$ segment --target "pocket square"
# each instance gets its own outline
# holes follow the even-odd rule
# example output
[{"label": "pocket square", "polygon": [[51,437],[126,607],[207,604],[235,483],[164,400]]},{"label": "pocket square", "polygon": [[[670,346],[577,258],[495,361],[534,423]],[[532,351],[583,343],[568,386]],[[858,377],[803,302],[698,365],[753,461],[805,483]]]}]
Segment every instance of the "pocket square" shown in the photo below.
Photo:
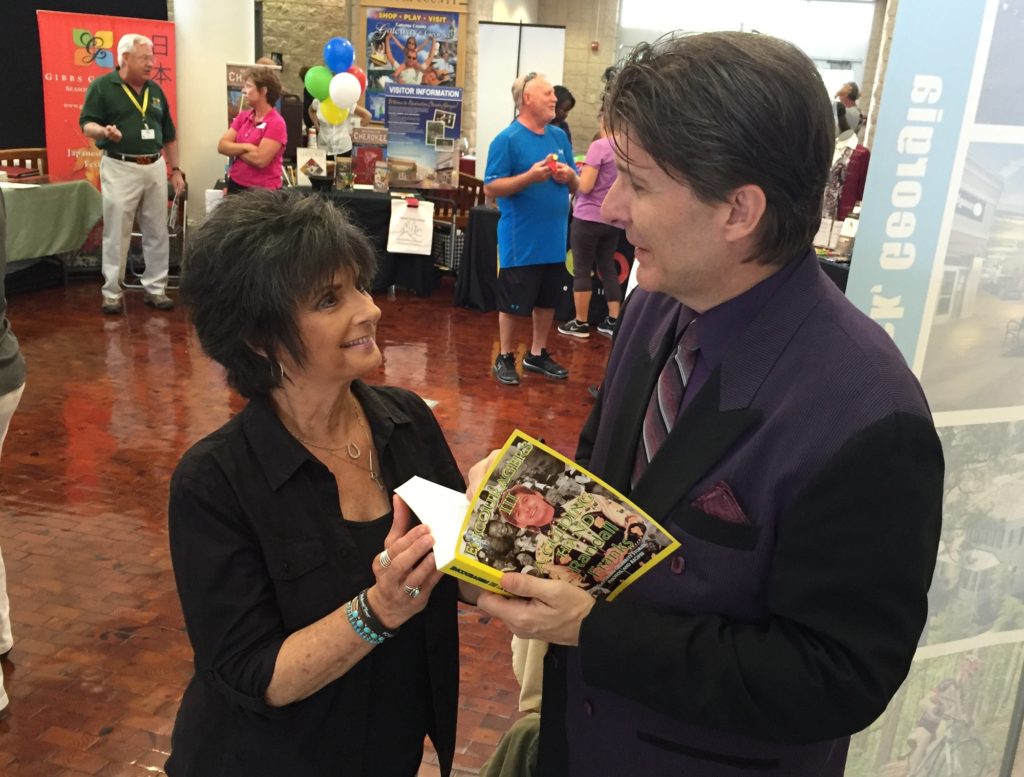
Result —
[{"label": "pocket square", "polygon": [[749,520],[736,498],[730,486],[724,481],[718,481],[709,490],[702,494],[693,502],[692,506],[709,515],[730,523],[750,524]]}]

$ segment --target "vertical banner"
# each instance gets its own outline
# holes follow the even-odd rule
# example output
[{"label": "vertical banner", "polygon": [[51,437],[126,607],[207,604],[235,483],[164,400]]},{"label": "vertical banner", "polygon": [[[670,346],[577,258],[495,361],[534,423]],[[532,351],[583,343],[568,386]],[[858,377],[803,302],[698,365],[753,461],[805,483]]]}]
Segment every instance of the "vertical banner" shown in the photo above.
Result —
[{"label": "vertical banner", "polygon": [[460,25],[460,13],[451,11],[411,10],[392,8],[365,8],[366,54],[365,70],[367,74],[366,107],[375,121],[383,121],[385,109],[385,91],[388,84],[439,86],[454,86],[462,81],[458,71],[458,56]]},{"label": "vertical banner", "polygon": [[1019,58],[1024,44],[1024,0],[980,0],[945,4],[939,14],[931,4],[904,2],[898,7],[879,120],[847,293],[856,304],[887,330],[920,377],[938,428],[946,461],[941,544],[929,596],[929,617],[908,677],[882,717],[852,740],[846,774],[850,777],[1007,777],[1024,773],[1018,751],[1024,705],[1024,288],[1024,77]]},{"label": "vertical banner", "polygon": [[386,88],[386,118],[390,179],[391,187],[440,188],[451,188],[457,185],[459,149],[458,144],[461,128],[462,89],[455,87],[425,86],[408,86],[391,83]]},{"label": "vertical banner", "polygon": [[243,93],[244,81],[243,74],[254,65],[227,63],[226,68],[227,122],[229,126],[241,110],[242,103],[244,98]]},{"label": "vertical banner", "polygon": [[130,33],[143,35],[153,40],[154,60],[153,80],[161,86],[168,100],[172,117],[176,117],[176,88],[174,24],[166,21],[62,12],[37,11],[43,78],[43,91],[49,174],[58,179],[86,179],[98,187],[100,152],[92,140],[84,136],[79,127],[79,117],[88,86],[96,78],[116,69],[116,46],[121,36]]}]

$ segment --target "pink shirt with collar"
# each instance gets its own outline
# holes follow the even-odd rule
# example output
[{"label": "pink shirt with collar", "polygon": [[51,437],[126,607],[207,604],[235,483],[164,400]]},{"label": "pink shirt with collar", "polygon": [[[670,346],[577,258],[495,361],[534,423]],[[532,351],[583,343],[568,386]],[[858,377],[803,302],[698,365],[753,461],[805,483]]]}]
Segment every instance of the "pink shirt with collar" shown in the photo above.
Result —
[{"label": "pink shirt with collar", "polygon": [[287,129],[283,117],[273,108],[258,122],[254,121],[254,111],[250,109],[239,113],[230,126],[236,133],[236,143],[250,143],[258,147],[264,137],[279,142],[281,146],[276,155],[266,167],[260,168],[253,166],[239,157],[235,158],[229,170],[232,181],[241,186],[274,189],[280,188],[282,184],[282,159],[287,140]]}]

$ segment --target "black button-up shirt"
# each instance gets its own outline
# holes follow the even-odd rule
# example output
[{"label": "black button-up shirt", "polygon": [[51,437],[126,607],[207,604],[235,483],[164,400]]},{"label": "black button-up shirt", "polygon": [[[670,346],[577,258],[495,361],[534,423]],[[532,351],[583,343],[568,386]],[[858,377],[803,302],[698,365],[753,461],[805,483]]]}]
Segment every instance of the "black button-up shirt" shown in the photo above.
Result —
[{"label": "black button-up shirt", "polygon": [[[272,708],[263,701],[284,638],[329,614],[357,594],[365,580],[365,563],[340,511],[336,481],[331,472],[285,430],[268,399],[258,398],[219,430],[193,446],[182,459],[172,479],[169,511],[171,556],[189,637],[195,653],[195,674],[184,695],[175,726],[166,771],[170,777],[228,775],[359,775],[380,773],[380,753],[367,752],[367,742],[378,741],[381,727],[393,726],[372,682],[373,675],[387,671],[384,652],[363,661],[310,697],[286,707]],[[388,492],[415,474],[458,490],[465,484],[435,418],[422,399],[406,390],[354,383],[353,390],[367,413]],[[458,692],[457,591],[455,580],[446,576],[432,593],[428,606],[394,640],[417,639],[426,651],[425,709],[432,713],[426,723],[445,774],[453,759]],[[397,706],[405,699],[387,700]]]}]

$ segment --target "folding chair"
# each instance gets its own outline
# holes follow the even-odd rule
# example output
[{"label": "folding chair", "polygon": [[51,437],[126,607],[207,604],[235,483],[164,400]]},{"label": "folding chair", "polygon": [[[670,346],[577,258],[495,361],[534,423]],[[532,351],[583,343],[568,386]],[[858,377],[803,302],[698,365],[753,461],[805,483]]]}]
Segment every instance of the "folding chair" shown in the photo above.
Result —
[{"label": "folding chair", "polygon": [[[176,223],[173,229],[169,226],[169,268],[175,267],[175,257],[177,257],[177,273],[169,271],[167,288],[176,289],[181,276],[182,264],[184,259],[187,228],[186,209],[189,191],[187,181],[185,189],[178,201]],[[141,278],[145,268],[145,262],[142,250],[142,234],[136,223],[131,234],[125,270],[125,276],[121,283],[123,287],[129,289],[142,289]],[[168,218],[174,205],[175,195],[173,184],[168,181]]]}]

